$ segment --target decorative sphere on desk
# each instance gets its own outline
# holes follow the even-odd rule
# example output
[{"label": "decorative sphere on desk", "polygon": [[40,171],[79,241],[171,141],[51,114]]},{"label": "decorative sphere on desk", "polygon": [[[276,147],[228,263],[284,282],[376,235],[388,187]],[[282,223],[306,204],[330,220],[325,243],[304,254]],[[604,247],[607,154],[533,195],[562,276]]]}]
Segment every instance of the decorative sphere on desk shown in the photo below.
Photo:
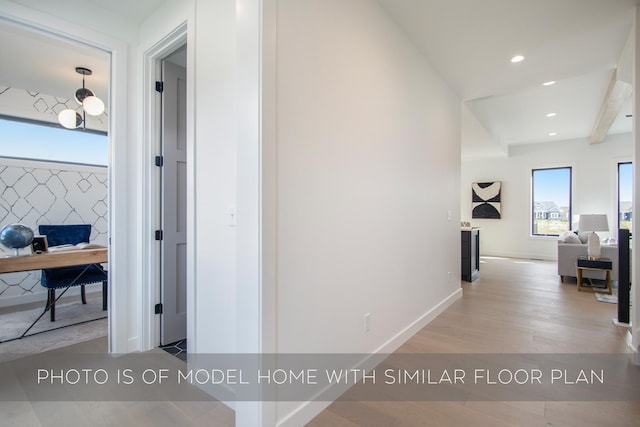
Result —
[{"label": "decorative sphere on desk", "polygon": [[33,240],[34,236],[33,230],[28,226],[21,224],[8,224],[0,230],[0,241],[6,248],[15,249],[17,255],[19,249],[29,246]]}]

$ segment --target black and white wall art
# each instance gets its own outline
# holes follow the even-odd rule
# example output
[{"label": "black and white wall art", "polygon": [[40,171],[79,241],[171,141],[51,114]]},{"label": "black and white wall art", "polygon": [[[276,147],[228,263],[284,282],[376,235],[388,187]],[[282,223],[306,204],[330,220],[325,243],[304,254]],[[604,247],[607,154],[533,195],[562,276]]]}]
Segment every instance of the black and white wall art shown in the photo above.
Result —
[{"label": "black and white wall art", "polygon": [[501,181],[495,181],[493,182],[480,182],[472,184],[472,218],[491,219],[501,219]]}]

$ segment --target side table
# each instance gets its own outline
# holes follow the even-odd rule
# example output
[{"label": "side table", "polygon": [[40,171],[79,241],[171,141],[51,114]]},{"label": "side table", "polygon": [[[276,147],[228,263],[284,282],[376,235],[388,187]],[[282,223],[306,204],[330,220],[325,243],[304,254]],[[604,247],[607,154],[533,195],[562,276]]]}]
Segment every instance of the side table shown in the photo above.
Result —
[{"label": "side table", "polygon": [[[577,276],[577,290],[583,292],[596,292],[605,293],[611,295],[612,291],[611,280],[612,262],[610,258],[590,259],[587,257],[578,257],[576,262]],[[601,288],[592,286],[583,286],[583,270],[605,271],[605,288]]]}]

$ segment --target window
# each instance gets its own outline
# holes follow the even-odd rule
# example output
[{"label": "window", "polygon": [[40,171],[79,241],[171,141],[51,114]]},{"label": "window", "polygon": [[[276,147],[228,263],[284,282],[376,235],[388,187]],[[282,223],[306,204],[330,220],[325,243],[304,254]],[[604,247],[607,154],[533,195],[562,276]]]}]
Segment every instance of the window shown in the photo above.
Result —
[{"label": "window", "polygon": [[632,222],[633,214],[632,210],[633,178],[633,165],[630,161],[623,163],[618,163],[618,228],[632,230]]},{"label": "window", "polygon": [[108,162],[108,139],[105,133],[80,130],[68,130],[57,126],[35,121],[19,120],[12,120],[5,117],[0,117],[0,156],[39,160],[106,166]]},{"label": "window", "polygon": [[572,228],[571,217],[571,187],[572,171],[571,167],[562,167],[558,168],[538,169],[532,170],[532,213],[531,234],[535,236],[558,236]]}]

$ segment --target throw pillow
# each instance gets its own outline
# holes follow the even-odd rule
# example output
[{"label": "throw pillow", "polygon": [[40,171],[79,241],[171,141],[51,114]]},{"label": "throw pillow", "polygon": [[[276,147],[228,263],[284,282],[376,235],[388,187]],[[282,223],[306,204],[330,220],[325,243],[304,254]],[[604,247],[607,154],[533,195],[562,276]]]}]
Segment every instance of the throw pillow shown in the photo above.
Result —
[{"label": "throw pillow", "polygon": [[562,237],[562,238],[565,243],[577,244],[581,244],[581,240],[578,235],[570,231],[567,231]]},{"label": "throw pillow", "polygon": [[586,244],[588,241],[588,236],[592,233],[588,232],[579,232],[578,235],[579,239],[581,243]]}]

